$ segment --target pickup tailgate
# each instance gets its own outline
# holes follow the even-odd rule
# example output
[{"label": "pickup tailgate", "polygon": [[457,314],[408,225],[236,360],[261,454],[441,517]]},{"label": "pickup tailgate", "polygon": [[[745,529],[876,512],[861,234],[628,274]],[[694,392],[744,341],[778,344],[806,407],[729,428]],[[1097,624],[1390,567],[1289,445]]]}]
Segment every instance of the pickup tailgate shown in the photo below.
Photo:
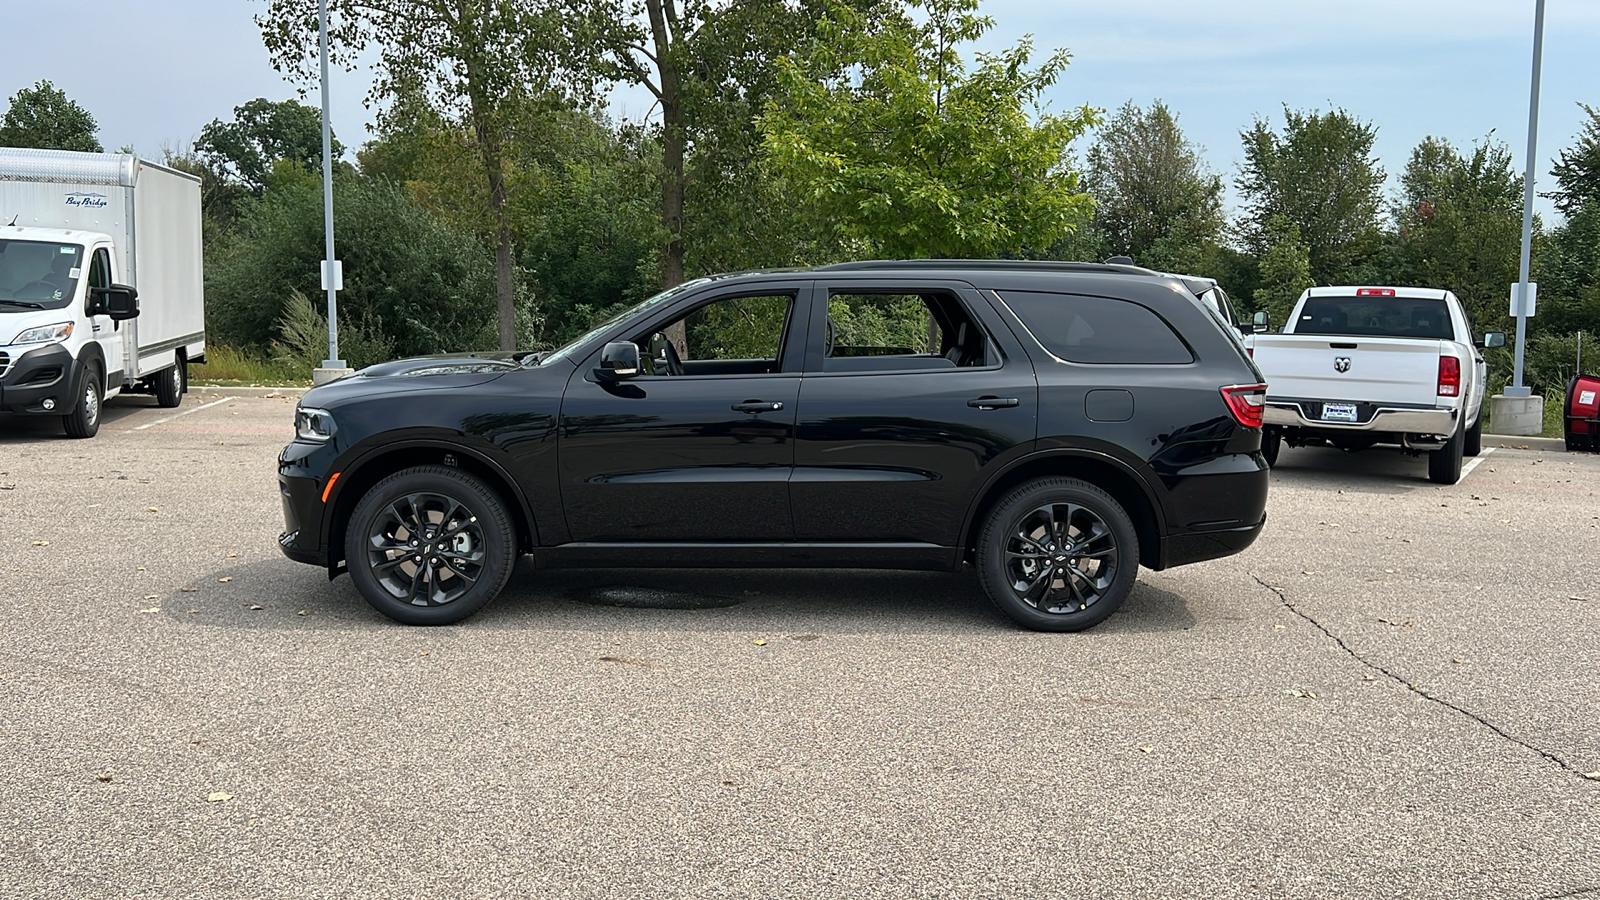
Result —
[{"label": "pickup tailgate", "polygon": [[1268,383],[1268,399],[1300,399],[1431,406],[1436,404],[1440,354],[1452,352],[1446,342],[1433,339],[1260,334],[1253,338],[1253,357]]}]

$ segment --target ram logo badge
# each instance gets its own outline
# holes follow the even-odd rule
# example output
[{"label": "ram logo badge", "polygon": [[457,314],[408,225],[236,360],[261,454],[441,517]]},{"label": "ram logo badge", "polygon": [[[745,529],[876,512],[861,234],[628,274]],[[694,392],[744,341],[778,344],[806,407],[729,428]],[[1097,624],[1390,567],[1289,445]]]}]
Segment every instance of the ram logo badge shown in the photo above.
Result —
[{"label": "ram logo badge", "polygon": [[1335,358],[1333,365],[1336,371],[1341,373],[1349,371],[1351,364],[1351,359],[1348,357],[1341,356]]}]

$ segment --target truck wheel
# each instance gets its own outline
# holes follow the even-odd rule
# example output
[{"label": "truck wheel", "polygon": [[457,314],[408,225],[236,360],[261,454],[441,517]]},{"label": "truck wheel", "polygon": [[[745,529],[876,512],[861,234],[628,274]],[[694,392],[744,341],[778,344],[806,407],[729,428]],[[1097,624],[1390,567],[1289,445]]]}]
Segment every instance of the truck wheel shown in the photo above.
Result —
[{"label": "truck wheel", "polygon": [[1465,430],[1458,429],[1442,448],[1429,452],[1429,480],[1441,484],[1455,484],[1460,481],[1462,467]]},{"label": "truck wheel", "polygon": [[1463,448],[1463,455],[1469,457],[1477,457],[1481,451],[1483,418],[1482,411],[1471,428],[1467,431]]},{"label": "truck wheel", "polygon": [[159,406],[163,408],[174,408],[180,406],[185,388],[184,362],[180,357],[173,366],[157,374],[154,379],[154,392]]},{"label": "truck wheel", "polygon": [[97,363],[85,367],[80,386],[80,393],[74,411],[62,417],[64,430],[69,437],[83,439],[94,437],[97,433],[100,422],[103,392],[100,381],[101,377]]},{"label": "truck wheel", "polygon": [[1281,435],[1276,428],[1267,428],[1262,431],[1261,451],[1264,458],[1269,467],[1275,466],[1279,457],[1282,441]]},{"label": "truck wheel", "polygon": [[457,623],[478,611],[496,596],[509,578],[516,556],[514,528],[504,503],[496,493],[475,477],[454,468],[421,465],[398,472],[377,483],[359,500],[345,533],[346,559],[353,582],[370,605],[393,620],[412,625],[443,625]]},{"label": "truck wheel", "polygon": [[1139,543],[1131,519],[1117,501],[1098,487],[1075,478],[1048,478],[1025,483],[1008,494],[989,514],[976,549],[980,583],[995,606],[1022,626],[1039,631],[1070,632],[1090,628],[1112,615],[1130,593],[1139,565]]}]

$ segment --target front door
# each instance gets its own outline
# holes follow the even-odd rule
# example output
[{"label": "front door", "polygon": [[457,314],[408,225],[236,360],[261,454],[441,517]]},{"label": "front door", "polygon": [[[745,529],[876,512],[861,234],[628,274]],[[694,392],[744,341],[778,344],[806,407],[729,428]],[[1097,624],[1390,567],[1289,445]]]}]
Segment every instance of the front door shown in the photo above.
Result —
[{"label": "front door", "polygon": [[975,291],[961,285],[841,281],[817,286],[810,355],[801,392],[794,476],[790,485],[798,541],[913,543],[957,547],[970,501],[998,459],[1027,451],[1036,437],[1037,386],[1032,366],[1019,344]]},{"label": "front door", "polygon": [[645,365],[639,376],[610,384],[593,377],[599,353],[578,367],[569,383],[562,405],[558,453],[563,503],[573,541],[672,541],[773,542],[793,539],[788,489],[794,454],[793,433],[798,400],[808,284],[796,284],[691,298],[618,338],[640,344]]},{"label": "front door", "polygon": [[[90,339],[98,343],[104,353],[106,369],[106,390],[120,387],[124,363],[124,344],[121,322],[114,321],[104,314],[88,316],[91,330]],[[86,310],[98,309],[102,301],[96,290],[108,288],[113,284],[112,272],[108,249],[102,245],[93,250],[89,261],[87,287],[84,296]]]}]

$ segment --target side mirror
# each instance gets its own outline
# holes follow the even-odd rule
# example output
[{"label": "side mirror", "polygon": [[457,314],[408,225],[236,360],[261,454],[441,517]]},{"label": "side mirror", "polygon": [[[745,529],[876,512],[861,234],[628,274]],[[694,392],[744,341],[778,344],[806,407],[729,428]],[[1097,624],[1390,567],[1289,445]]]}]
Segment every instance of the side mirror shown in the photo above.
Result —
[{"label": "side mirror", "polygon": [[640,373],[640,351],[637,345],[631,342],[610,342],[603,348],[599,366],[592,371],[598,381],[613,382],[633,378]]},{"label": "side mirror", "polygon": [[140,315],[137,289],[128,285],[113,284],[110,288],[92,289],[94,300],[92,314],[103,314],[114,320],[118,321],[136,318]]},{"label": "side mirror", "polygon": [[1481,340],[1477,342],[1477,346],[1487,349],[1497,348],[1506,346],[1507,335],[1503,332],[1488,332],[1483,335]]},{"label": "side mirror", "polygon": [[1255,333],[1264,333],[1270,330],[1271,323],[1270,314],[1267,310],[1259,310],[1252,316],[1251,325],[1251,330]]}]

